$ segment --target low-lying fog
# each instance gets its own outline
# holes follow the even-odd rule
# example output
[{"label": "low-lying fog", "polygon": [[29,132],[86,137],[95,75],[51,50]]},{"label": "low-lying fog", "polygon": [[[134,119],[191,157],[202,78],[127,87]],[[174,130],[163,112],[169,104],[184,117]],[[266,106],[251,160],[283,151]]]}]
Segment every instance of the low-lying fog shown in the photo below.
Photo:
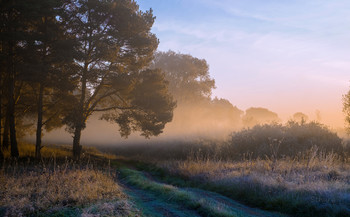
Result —
[{"label": "low-lying fog", "polygon": [[[189,105],[177,107],[174,111],[173,121],[167,124],[163,133],[158,136],[146,139],[137,132],[132,133],[128,138],[122,138],[119,133],[119,125],[99,119],[101,114],[96,114],[90,117],[87,122],[87,127],[83,130],[81,140],[81,145],[115,145],[134,144],[158,142],[181,141],[187,141],[199,139],[225,140],[232,132],[237,131],[245,127],[251,127],[256,124],[271,123],[284,123],[288,120],[284,120],[280,119],[277,114],[264,108],[250,108],[244,112],[222,99],[216,100],[215,106],[208,107],[204,107],[200,105]],[[64,127],[49,132],[45,132],[43,138],[44,144],[72,144],[72,135],[65,131]],[[317,121],[300,112],[296,112],[289,120],[304,121]],[[330,129],[337,131],[338,135],[342,137],[347,136],[344,129]],[[34,142],[35,136],[31,135],[24,138],[27,140]]]}]

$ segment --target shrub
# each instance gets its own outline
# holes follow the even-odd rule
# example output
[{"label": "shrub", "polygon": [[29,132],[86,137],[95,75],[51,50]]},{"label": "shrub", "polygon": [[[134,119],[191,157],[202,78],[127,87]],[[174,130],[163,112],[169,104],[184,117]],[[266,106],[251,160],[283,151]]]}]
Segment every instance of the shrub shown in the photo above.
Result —
[{"label": "shrub", "polygon": [[343,156],[345,151],[341,140],[336,133],[331,132],[328,128],[321,124],[315,122],[305,123],[301,123],[290,121],[286,125],[276,124],[272,124],[258,125],[248,129],[243,129],[242,131],[233,133],[230,139],[222,149],[222,156],[229,159],[237,159],[247,155],[252,158],[279,158],[287,156],[292,157],[298,157],[312,149],[317,151],[317,153],[335,153]]}]

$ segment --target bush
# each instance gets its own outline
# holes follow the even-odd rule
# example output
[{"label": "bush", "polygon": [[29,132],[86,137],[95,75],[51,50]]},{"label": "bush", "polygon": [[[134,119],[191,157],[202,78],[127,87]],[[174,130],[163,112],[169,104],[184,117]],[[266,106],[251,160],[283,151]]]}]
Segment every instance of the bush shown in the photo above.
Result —
[{"label": "bush", "polygon": [[225,158],[232,159],[238,159],[248,155],[251,158],[279,158],[288,156],[289,157],[298,157],[312,149],[325,154],[332,152],[344,157],[344,148],[342,144],[342,140],[338,137],[336,133],[331,132],[328,128],[321,124],[315,122],[305,123],[301,123],[290,121],[286,125],[276,124],[257,125],[252,128],[242,130],[242,131],[233,133],[230,140],[228,142],[222,149],[222,154]]}]

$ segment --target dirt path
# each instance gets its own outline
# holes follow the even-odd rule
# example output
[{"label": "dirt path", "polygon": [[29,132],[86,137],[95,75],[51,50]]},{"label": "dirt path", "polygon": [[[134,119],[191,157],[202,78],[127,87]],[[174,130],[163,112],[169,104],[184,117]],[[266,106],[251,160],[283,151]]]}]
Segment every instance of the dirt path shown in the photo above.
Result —
[{"label": "dirt path", "polygon": [[156,216],[182,217],[189,216],[193,217],[200,216],[231,216],[235,217],[242,216],[255,216],[262,217],[267,216],[272,217],[283,216],[283,215],[248,207],[241,204],[217,193],[194,188],[179,188],[159,181],[150,174],[144,171],[139,171],[134,168],[130,168],[126,169],[121,169],[121,177],[119,177],[119,181],[124,187],[126,192],[130,197],[140,211],[140,216]]},{"label": "dirt path", "polygon": [[187,209],[180,204],[174,203],[165,198],[158,197],[158,195],[151,191],[143,190],[134,186],[129,184],[122,179],[118,181],[125,190],[125,193],[127,193],[136,206],[137,209],[140,210],[140,216],[159,217],[185,217],[189,216],[198,217],[200,216],[196,211]]}]

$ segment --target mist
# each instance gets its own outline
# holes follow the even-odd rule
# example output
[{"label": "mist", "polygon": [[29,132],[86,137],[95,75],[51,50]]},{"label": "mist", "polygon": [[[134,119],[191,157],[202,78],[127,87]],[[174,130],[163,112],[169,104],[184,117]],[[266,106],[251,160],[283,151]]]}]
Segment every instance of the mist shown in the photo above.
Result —
[{"label": "mist", "polygon": [[[217,106],[214,102],[221,102],[217,98],[209,104],[205,103],[199,104],[190,103],[181,105],[175,108],[173,119],[170,123],[166,124],[164,131],[160,135],[151,137],[148,139],[140,135],[140,132],[134,132],[126,138],[120,135],[118,124],[103,120],[101,120],[101,114],[94,114],[87,120],[86,129],[82,130],[81,144],[91,146],[107,146],[111,147],[115,146],[134,145],[138,145],[142,144],[147,145],[156,143],[165,145],[180,142],[188,142],[209,140],[214,141],[226,141],[233,132],[237,132],[243,129],[254,127],[255,125],[277,123],[284,124],[288,121],[294,121],[301,122],[301,118],[296,116],[304,113],[299,112],[289,115],[288,119],[281,119],[278,114],[265,108],[257,107],[253,107],[243,111],[230,103],[226,100],[221,99],[224,105]],[[44,144],[71,144],[73,139],[72,134],[69,134],[64,127],[48,132],[44,132],[43,141]],[[345,128],[337,128],[328,126],[332,131],[337,132],[340,137],[344,138],[348,137]],[[322,121],[316,117],[311,117],[307,116],[304,121],[314,121],[322,123]],[[25,136],[24,140],[31,142],[35,142],[34,134]]]}]

